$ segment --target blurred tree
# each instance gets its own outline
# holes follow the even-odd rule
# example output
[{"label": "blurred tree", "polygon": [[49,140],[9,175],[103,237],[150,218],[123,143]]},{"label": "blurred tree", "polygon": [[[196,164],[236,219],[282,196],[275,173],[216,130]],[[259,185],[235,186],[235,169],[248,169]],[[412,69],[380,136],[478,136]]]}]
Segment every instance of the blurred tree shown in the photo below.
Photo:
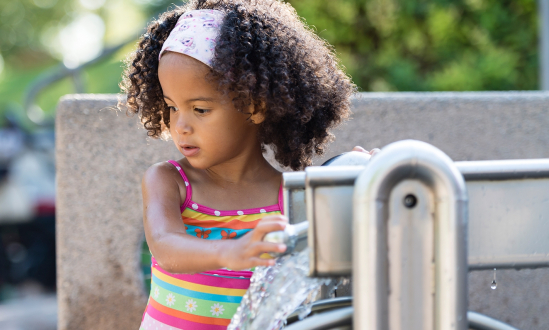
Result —
[{"label": "blurred tree", "polygon": [[[339,0],[335,1],[315,0],[289,0],[306,22],[316,28],[318,34],[334,45],[342,61],[359,87],[365,91],[490,90],[520,90],[537,89],[538,79],[537,36],[537,8],[535,0]],[[0,0],[0,114],[7,110],[22,113],[21,102],[26,88],[38,75],[62,61],[71,67],[87,59],[78,57],[86,53],[90,58],[104,45],[115,45],[142,32],[145,22],[170,6],[181,4],[185,1],[151,0]],[[131,49],[131,45],[117,54],[85,70],[83,77],[87,92],[100,93],[117,93],[122,68],[120,62]],[[75,92],[71,82],[68,78],[42,91],[37,100],[38,106],[51,116],[60,95]]]},{"label": "blurred tree", "polygon": [[[20,54],[34,51],[41,52],[47,52],[48,43],[58,36],[61,29],[69,25],[79,15],[86,12],[96,13],[111,25],[121,22],[127,24],[128,15],[139,20],[138,25],[142,25],[152,15],[167,7],[172,2],[167,0],[112,0],[108,3],[104,0],[19,0],[15,1],[0,1],[0,52],[5,58],[13,54]],[[142,15],[137,15],[127,12],[128,6]],[[111,29],[110,33],[115,39],[120,32]],[[134,23],[132,27],[136,28]],[[139,31],[131,31],[135,33]]]},{"label": "blurred tree", "polygon": [[42,32],[58,22],[64,18],[72,1],[70,0],[21,0],[17,1],[1,1],[0,4],[0,35],[0,49],[3,55],[8,56],[19,51],[39,51],[42,47],[40,40]]},{"label": "blurred tree", "polygon": [[[172,1],[164,0],[20,0],[13,1],[0,0],[0,119],[2,113],[8,111],[16,114],[27,128],[32,129],[34,124],[28,120],[22,106],[23,97],[29,85],[45,72],[50,72],[60,61],[70,67],[74,67],[97,56],[104,46],[113,46],[129,40],[142,32],[147,20],[171,5]],[[95,93],[119,93],[118,84],[122,70],[121,60],[130,52],[132,45],[96,64],[85,69],[82,76],[86,92]],[[46,115],[51,123],[58,98],[63,95],[76,92],[69,77],[50,86],[41,92],[36,101],[42,117]]]},{"label": "blurred tree", "polygon": [[538,81],[537,34],[537,8],[535,0],[405,0],[344,0],[332,1],[310,0],[289,0],[296,10],[308,23],[316,28],[318,35],[333,44],[356,84],[366,91],[482,90],[520,90],[537,89]]}]

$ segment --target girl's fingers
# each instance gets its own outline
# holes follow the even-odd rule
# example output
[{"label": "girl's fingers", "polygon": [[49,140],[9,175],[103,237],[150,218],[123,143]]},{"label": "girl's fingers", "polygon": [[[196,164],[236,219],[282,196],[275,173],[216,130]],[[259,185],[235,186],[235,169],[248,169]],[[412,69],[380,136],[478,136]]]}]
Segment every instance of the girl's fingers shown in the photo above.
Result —
[{"label": "girl's fingers", "polygon": [[369,153],[371,156],[373,156],[380,152],[381,150],[379,148],[376,148],[372,149]]},{"label": "girl's fingers", "polygon": [[359,146],[355,146],[352,150],[353,151],[355,151],[367,153],[373,156],[381,151],[380,150],[379,148],[373,148],[372,150],[368,151],[365,149]]},{"label": "girl's fingers", "polygon": [[253,240],[258,241],[262,240],[264,236],[268,233],[275,231],[279,231],[284,230],[286,224],[285,222],[277,221],[274,221],[270,222],[259,222],[256,227],[253,231],[252,238]]},{"label": "girl's fingers", "polygon": [[250,247],[249,252],[254,256],[258,256],[264,253],[274,252],[279,253],[286,251],[287,247],[283,244],[279,244],[268,242],[257,242]]}]

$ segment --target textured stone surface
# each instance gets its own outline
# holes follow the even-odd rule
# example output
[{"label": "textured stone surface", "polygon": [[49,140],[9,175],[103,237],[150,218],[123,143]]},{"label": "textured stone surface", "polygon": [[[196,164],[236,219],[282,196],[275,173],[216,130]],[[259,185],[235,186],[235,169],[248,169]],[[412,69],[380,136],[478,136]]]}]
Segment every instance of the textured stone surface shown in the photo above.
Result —
[{"label": "textured stone surface", "polygon": [[473,310],[501,320],[522,330],[549,329],[549,269],[530,269],[516,270],[510,269],[508,270],[497,270],[497,289],[493,290],[489,286],[493,278],[493,271],[475,271],[469,273],[469,310]]},{"label": "textured stone surface", "polygon": [[138,129],[138,119],[128,118],[124,112],[113,110],[117,100],[115,95],[72,95],[62,99],[58,107],[56,126],[57,178],[57,226],[59,329],[83,330],[94,329],[138,329],[146,301],[146,296],[139,266],[139,248],[143,239],[142,208],[140,185],[142,174],[151,164],[177,156],[177,151],[171,142],[158,141],[147,138],[145,129]]},{"label": "textured stone surface", "polygon": [[334,131],[336,138],[323,159],[327,159],[358,144],[368,149],[384,146],[392,142],[405,139],[414,139],[427,142],[441,149],[455,161],[466,160],[541,158],[549,157],[549,102],[549,94],[544,92],[468,92],[464,93],[361,93],[353,102],[353,118]]},{"label": "textured stone surface", "polygon": [[[117,97],[112,95],[72,95],[64,98],[60,103],[57,116],[58,222],[58,275],[59,329],[137,329],[146,301],[139,268],[139,245],[143,238],[140,181],[142,174],[150,164],[179,156],[171,143],[146,138],[146,130],[138,128],[137,120],[113,109]],[[549,93],[535,92],[491,92],[487,93],[376,93],[362,94],[354,100],[353,118],[335,131],[336,139],[324,157],[317,159],[316,164],[356,145],[367,148],[382,147],[391,142],[410,138],[429,142],[442,150],[455,160],[469,160],[543,158],[549,157],[549,108]],[[498,289],[490,290],[492,271],[477,271],[469,274],[469,303],[471,309],[505,321],[521,329],[549,329],[549,270],[498,270]]]}]

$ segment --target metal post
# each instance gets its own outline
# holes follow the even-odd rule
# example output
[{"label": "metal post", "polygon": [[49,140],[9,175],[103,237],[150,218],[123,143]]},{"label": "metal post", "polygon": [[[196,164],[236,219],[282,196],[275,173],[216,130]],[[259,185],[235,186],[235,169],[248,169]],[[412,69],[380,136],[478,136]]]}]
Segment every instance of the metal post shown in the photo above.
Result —
[{"label": "metal post", "polygon": [[538,0],[539,26],[539,68],[540,66],[539,72],[540,90],[549,90],[549,0]]},{"label": "metal post", "polygon": [[382,150],[359,176],[355,183],[353,240],[354,318],[354,328],[369,330],[411,330],[415,329],[432,330],[467,330],[467,247],[466,243],[467,227],[467,194],[463,178],[449,157],[434,147],[423,142],[407,140],[391,144]]}]

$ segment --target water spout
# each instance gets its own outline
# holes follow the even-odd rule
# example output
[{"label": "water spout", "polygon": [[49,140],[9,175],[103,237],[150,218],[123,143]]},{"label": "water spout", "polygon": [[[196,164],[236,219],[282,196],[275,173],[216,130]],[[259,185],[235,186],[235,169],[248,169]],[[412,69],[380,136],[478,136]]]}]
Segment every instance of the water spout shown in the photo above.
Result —
[{"label": "water spout", "polygon": [[[299,252],[302,250],[296,249],[299,243],[302,241],[307,239],[307,234],[309,226],[308,220],[294,225],[287,225],[285,229],[281,231],[272,232],[266,235],[263,240],[267,242],[271,242],[279,244],[285,244],[287,247],[286,251],[282,253],[271,253],[271,256],[278,257],[290,254],[293,252]],[[300,244],[298,246],[305,246],[307,245]]]}]

